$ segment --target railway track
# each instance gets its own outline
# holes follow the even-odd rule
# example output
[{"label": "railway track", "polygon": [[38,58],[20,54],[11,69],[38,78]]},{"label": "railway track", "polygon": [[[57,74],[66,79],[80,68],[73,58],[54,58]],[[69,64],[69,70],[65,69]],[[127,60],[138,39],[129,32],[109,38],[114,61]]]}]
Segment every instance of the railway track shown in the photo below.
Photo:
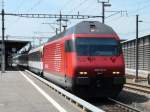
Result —
[{"label": "railway track", "polygon": [[125,89],[130,89],[141,92],[145,93],[150,94],[150,86],[146,86],[138,84],[132,83],[126,83],[124,86]]},{"label": "railway track", "polygon": [[108,102],[107,100],[106,104],[102,104],[99,106],[98,107],[102,109],[106,112],[143,112],[133,107],[131,107],[127,105],[115,100],[111,98],[108,98]]},{"label": "railway track", "polygon": [[[106,112],[142,112],[139,110],[134,108],[120,102],[110,98],[108,98],[108,102],[105,104],[100,105],[102,106],[98,106],[96,107],[101,109],[99,110],[94,107],[90,107],[93,105],[91,105],[88,103],[87,103],[81,99],[75,98],[76,97],[70,94],[65,91],[61,92],[62,90],[59,88],[52,85],[52,86],[50,86],[51,84],[48,83],[50,82],[44,81],[46,80],[39,77],[40,76],[35,75],[32,73],[26,70],[26,72],[30,73],[33,76],[37,78],[43,82],[45,83],[57,92],[64,97],[74,105],[78,107],[80,107],[81,111],[90,112],[104,112],[101,110],[104,110]],[[69,94],[70,96],[67,95]],[[89,107],[91,108],[88,108]]]},{"label": "railway track", "polygon": [[45,79],[27,70],[25,70],[28,74],[34,77],[42,82],[48,86],[57,93],[63,97],[67,100],[72,104],[74,105],[72,106],[75,106],[83,112],[106,112],[101,109],[95,106],[80,98],[76,96],[61,88],[54,84],[49,81],[48,81]]}]

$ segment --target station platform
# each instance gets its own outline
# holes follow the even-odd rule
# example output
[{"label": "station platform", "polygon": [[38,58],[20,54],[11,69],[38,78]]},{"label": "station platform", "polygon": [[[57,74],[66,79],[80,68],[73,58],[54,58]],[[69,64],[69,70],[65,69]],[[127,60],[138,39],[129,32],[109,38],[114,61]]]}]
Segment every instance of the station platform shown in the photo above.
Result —
[{"label": "station platform", "polygon": [[[46,85],[41,82],[35,78],[29,75],[27,72],[23,71],[15,71],[10,70],[12,71],[6,71],[6,73],[0,74],[0,112],[61,112],[79,112],[80,110],[72,104],[68,102],[61,96],[57,94]],[[27,78],[29,78],[36,86],[36,87],[31,84]],[[43,94],[46,94],[47,96],[48,97],[44,97]],[[36,88],[40,88],[40,92],[38,89]],[[42,91],[42,95],[41,93]],[[51,103],[50,101],[51,99]]]}]

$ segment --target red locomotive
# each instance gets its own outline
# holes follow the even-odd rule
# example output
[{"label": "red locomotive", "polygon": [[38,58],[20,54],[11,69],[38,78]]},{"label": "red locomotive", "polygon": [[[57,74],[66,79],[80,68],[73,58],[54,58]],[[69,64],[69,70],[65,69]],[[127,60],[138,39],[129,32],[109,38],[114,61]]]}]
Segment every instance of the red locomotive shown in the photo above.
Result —
[{"label": "red locomotive", "polygon": [[96,21],[83,21],[63,32],[49,39],[49,41],[44,45],[42,53],[41,58],[43,62],[43,75],[49,79],[53,82],[63,87],[71,90],[77,94],[84,96],[94,97],[105,96],[116,96],[122,89],[125,82],[125,68],[123,56],[119,38],[112,28],[106,25]]},{"label": "red locomotive", "polygon": [[[85,97],[90,97],[117,96],[122,89],[125,82],[125,68],[123,56],[119,38],[112,28],[106,25],[96,21],[83,21],[63,32],[49,39],[47,43],[41,46],[31,50],[28,53],[28,62],[25,60],[28,64],[28,68],[32,71],[41,75],[43,75],[49,79],[53,82],[67,89],[71,90],[78,95]],[[18,56],[14,58],[18,65],[25,61],[18,61],[24,58],[18,58]]]}]

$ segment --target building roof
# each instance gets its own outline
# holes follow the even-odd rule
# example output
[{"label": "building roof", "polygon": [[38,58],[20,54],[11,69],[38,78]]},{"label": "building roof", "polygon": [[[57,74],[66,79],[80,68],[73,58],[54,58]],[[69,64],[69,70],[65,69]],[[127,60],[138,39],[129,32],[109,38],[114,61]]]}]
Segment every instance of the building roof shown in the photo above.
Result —
[{"label": "building roof", "polygon": [[[126,43],[137,40],[135,38],[133,39],[129,39],[121,42],[124,43]],[[144,36],[138,38],[141,39],[145,38],[150,37],[150,33],[149,35],[146,35]]]}]

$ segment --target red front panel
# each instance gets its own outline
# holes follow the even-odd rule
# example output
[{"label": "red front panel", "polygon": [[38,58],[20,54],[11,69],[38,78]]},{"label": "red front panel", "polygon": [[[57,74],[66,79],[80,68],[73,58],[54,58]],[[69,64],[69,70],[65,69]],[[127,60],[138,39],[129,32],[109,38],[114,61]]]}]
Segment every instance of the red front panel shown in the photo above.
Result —
[{"label": "red front panel", "polygon": [[[92,77],[95,76],[112,77],[113,76],[124,76],[125,74],[124,65],[123,56],[121,55],[119,56],[108,56],[110,57],[102,56],[95,56],[91,57],[85,56],[78,56],[77,59],[77,65],[76,72],[79,76],[83,76],[79,74],[79,72],[87,72],[87,75],[83,75],[86,76]],[[118,74],[113,74],[113,72],[121,72]]]},{"label": "red front panel", "polygon": [[[67,72],[70,76],[74,77],[75,76],[84,76],[93,77],[98,76],[107,77],[111,77],[124,76],[125,74],[125,66],[122,52],[120,55],[116,56],[77,56],[77,53],[75,52],[71,54],[68,54],[69,60],[67,61],[71,62],[70,64],[68,63],[70,67],[67,68],[68,72]],[[110,35],[106,34],[101,35],[93,34],[77,34],[73,36],[75,37],[73,38],[89,38],[93,37],[100,38],[113,38],[117,41],[119,42],[119,37],[116,35]],[[87,75],[81,75],[80,72],[87,72]],[[113,74],[113,72],[119,72],[119,74]]]}]

